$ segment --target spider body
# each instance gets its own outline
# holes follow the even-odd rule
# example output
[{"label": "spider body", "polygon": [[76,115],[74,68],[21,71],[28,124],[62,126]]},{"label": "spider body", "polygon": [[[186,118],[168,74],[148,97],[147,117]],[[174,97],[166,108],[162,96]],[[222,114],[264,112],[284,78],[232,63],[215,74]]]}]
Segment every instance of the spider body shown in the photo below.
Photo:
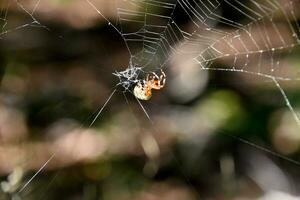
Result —
[{"label": "spider body", "polygon": [[151,98],[152,94],[152,89],[154,89],[158,90],[164,87],[165,85],[166,78],[166,74],[161,70],[161,75],[159,76],[155,73],[147,74],[146,79],[138,82],[134,88],[133,91],[134,96],[139,99],[142,100],[148,100]]}]

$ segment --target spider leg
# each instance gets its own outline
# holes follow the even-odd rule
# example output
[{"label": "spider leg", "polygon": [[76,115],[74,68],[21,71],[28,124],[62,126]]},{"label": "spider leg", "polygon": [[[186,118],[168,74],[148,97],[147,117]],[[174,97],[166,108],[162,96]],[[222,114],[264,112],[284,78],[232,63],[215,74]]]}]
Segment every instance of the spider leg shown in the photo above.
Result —
[{"label": "spider leg", "polygon": [[160,79],[156,81],[156,85],[160,90],[161,86],[161,80]]},{"label": "spider leg", "polygon": [[159,80],[159,84],[162,85],[165,83],[163,83],[161,84],[161,81],[162,83],[165,79],[163,75],[160,75]]},{"label": "spider leg", "polygon": [[166,75],[162,69],[161,68],[161,73],[162,75],[160,77],[160,82],[162,82],[162,84],[160,84],[161,88],[164,87],[166,80]]},{"label": "spider leg", "polygon": [[166,80],[166,78],[164,76],[162,80],[161,88],[164,87]]},{"label": "spider leg", "polygon": [[156,77],[156,79],[160,80],[159,79],[159,76],[154,72],[151,73]]},{"label": "spider leg", "polygon": [[163,77],[166,77],[166,75],[162,69],[161,68],[161,73]]}]

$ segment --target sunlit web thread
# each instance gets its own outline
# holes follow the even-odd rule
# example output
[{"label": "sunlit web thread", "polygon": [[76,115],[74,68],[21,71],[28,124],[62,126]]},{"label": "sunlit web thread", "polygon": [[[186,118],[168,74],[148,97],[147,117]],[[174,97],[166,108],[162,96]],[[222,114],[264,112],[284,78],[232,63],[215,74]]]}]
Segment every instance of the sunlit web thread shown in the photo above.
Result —
[{"label": "sunlit web thread", "polygon": [[93,125],[100,115],[104,109],[107,105],[108,103],[111,99],[115,93],[117,89],[114,89],[105,102],[96,115],[92,121],[89,126],[90,127]]},{"label": "sunlit web thread", "polygon": [[[20,25],[16,27],[6,30],[5,31],[5,26],[6,26],[8,22],[7,15],[10,4],[10,1],[8,1],[7,5],[4,12],[4,18],[0,18],[4,23],[2,26],[2,30],[0,34],[0,38],[3,35],[10,33],[14,31],[22,29],[30,26],[32,27],[34,26],[43,28],[49,31],[51,30],[48,27],[43,25],[34,17],[34,13],[38,7],[39,4],[41,0],[38,0],[33,9],[31,12],[26,9],[18,0],[14,0],[15,3],[28,15],[29,15],[32,20],[32,22]],[[39,169],[29,180],[25,182],[21,188],[17,191],[18,194],[22,193],[29,185],[42,171],[53,159],[56,155],[56,153],[53,153],[49,158]],[[107,100],[101,108],[95,117],[92,121],[89,126],[91,127],[102,112],[116,91],[116,89],[115,88]]]},{"label": "sunlit web thread", "polygon": [[[35,27],[44,29],[48,31],[52,31],[48,27],[40,23],[40,21],[34,16],[35,12],[39,5],[41,0],[39,0],[35,3],[34,8],[30,11],[26,9],[22,3],[18,0],[5,0],[0,4],[1,8],[1,12],[0,21],[2,21],[1,27],[0,38],[0,39],[6,35],[12,32],[18,31],[19,30],[24,29],[28,27]],[[8,12],[13,3],[15,3],[20,10],[25,14],[29,16],[31,20],[30,22],[15,26],[16,27],[11,27],[7,29],[6,30],[6,26],[9,24],[8,13]]]},{"label": "sunlit web thread", "polygon": [[[27,180],[17,192],[17,194],[21,194],[29,185],[42,171],[53,159],[58,153],[59,149],[56,152],[52,153],[52,154],[49,158],[34,174],[29,180]],[[92,127],[92,126],[96,121],[100,115],[101,115],[103,111],[107,106],[107,105],[111,99],[114,95],[117,90],[115,87],[108,97],[104,103],[100,108],[96,115],[90,123],[88,127]],[[54,177],[48,185],[47,187],[49,187],[52,183],[56,175]],[[82,125],[80,128],[81,128],[84,126]],[[74,146],[75,148],[75,143]]]},{"label": "sunlit web thread", "polygon": [[[28,27],[40,27],[50,31],[50,29],[46,26],[42,25],[34,16],[34,14],[41,0],[38,0],[31,11],[27,10],[18,0],[14,0],[14,1],[21,10],[28,15],[29,15],[32,20],[32,22],[23,24],[15,27],[14,28],[6,29],[5,28],[8,22],[7,16],[9,7],[10,7],[11,1],[9,0],[5,6],[5,8],[1,7],[1,14],[0,21],[3,21],[2,27],[1,25],[2,30],[0,33],[0,37],[9,33]],[[17,194],[21,194],[32,182],[45,168],[53,159],[56,156],[57,152],[54,152],[48,159],[34,174],[29,180],[27,180],[17,192]],[[102,112],[115,93],[117,89],[114,89],[104,104],[97,113],[97,114],[89,125],[89,127],[91,127]]]},{"label": "sunlit web thread", "polygon": [[[257,73],[241,69],[237,69],[219,68],[203,68],[203,70],[222,71],[227,72],[231,72],[242,73],[251,75],[260,76],[268,79],[272,81],[276,86],[282,95],[286,105],[292,114],[299,127],[300,127],[300,119],[298,115],[292,106],[291,103],[282,87],[280,86],[279,81],[289,81],[292,79],[284,78],[277,78],[270,75],[259,73]],[[296,79],[299,81],[300,81],[300,79]]]},{"label": "sunlit web thread", "polygon": [[[16,26],[16,27],[8,29],[6,29],[9,20],[8,17],[8,11],[12,3],[13,2],[10,0],[7,1],[3,1],[0,5],[1,10],[0,14],[1,27],[0,38],[7,34],[30,26],[33,27],[38,27],[43,28],[49,31],[50,29],[46,26],[42,25],[34,16],[34,14],[40,2],[40,0],[38,0],[34,7],[34,8],[31,12],[26,9],[18,0],[13,1],[22,11],[29,16],[32,20],[31,22]],[[18,194],[22,192],[39,174],[48,164],[55,156],[55,154],[52,154],[49,158],[39,169],[17,192]]]},{"label": "sunlit web thread", "polygon": [[55,154],[52,154],[48,160],[44,163],[34,175],[23,185],[17,193],[21,193],[33,180],[47,165],[55,156]]},{"label": "sunlit web thread", "polygon": [[7,26],[7,21],[8,9],[10,1],[6,2],[2,2],[0,6],[1,6],[0,19],[1,25],[1,29],[2,29],[0,33],[1,34],[5,28],[6,24]]},{"label": "sunlit web thread", "polygon": [[[233,54],[224,53],[214,48],[214,45],[218,43],[223,43],[226,37],[230,36],[232,33],[224,36],[219,40],[215,42],[210,46],[202,51],[199,56],[195,58],[202,68],[208,70],[224,70],[226,69],[219,69],[215,67],[211,68],[212,62],[216,60],[221,58],[233,56],[234,58],[234,62],[235,64],[238,57],[245,56],[246,58],[244,66],[242,69],[235,69],[235,67],[227,69],[225,71],[239,72],[243,72],[247,73],[251,72],[243,69],[248,65],[249,59],[249,55],[254,54],[259,54],[260,59],[262,54],[265,53],[269,53],[270,57],[270,62],[271,68],[269,73],[259,72],[252,71],[253,74],[260,76],[264,76],[269,78],[273,81],[285,100],[287,106],[293,115],[294,118],[300,127],[300,123],[299,117],[292,106],[283,89],[280,85],[276,80],[290,80],[293,78],[281,77],[275,76],[271,74],[274,70],[274,55],[276,51],[288,50],[289,49],[294,48],[299,45],[299,38],[286,13],[281,6],[277,3],[275,5],[277,9],[267,16],[271,23],[278,37],[282,44],[276,47],[272,46],[269,35],[270,33],[265,32],[262,38],[264,42],[265,48],[258,48],[257,42],[255,42],[256,38],[252,37],[250,32],[246,30],[247,33],[251,38],[255,47],[259,49],[255,50],[249,50],[246,46],[241,38],[239,32],[237,35],[242,44],[244,48],[243,52],[237,50],[237,48],[234,48],[234,45],[229,43],[231,41],[225,41],[225,44],[228,44],[229,47],[233,49]],[[284,40],[282,35],[281,35],[277,26],[273,21],[273,13],[279,9],[284,15],[293,37],[295,38],[296,42],[288,43]],[[253,21],[244,27],[242,31],[250,27],[255,23]],[[294,9],[293,4],[291,1],[288,5],[289,8]],[[290,12],[292,13],[292,19],[296,19],[294,12]],[[264,21],[264,18],[260,17],[256,23],[260,21]],[[296,26],[299,32],[299,25],[296,20]],[[261,59],[258,64],[261,68]],[[234,35],[235,34],[241,30],[234,31]],[[294,80],[299,80],[299,78],[294,78]],[[277,65],[278,67],[279,62],[278,60]]]},{"label": "sunlit web thread", "polygon": [[[50,29],[46,26],[42,25],[34,16],[34,13],[40,2],[40,0],[37,1],[33,10],[30,12],[17,0],[9,0],[5,1],[5,0],[0,2],[0,22],[1,28],[0,35],[0,39],[7,34],[16,31],[23,29],[27,27],[36,27],[43,28],[49,31]],[[20,10],[21,9],[24,13],[30,17],[32,21],[24,24],[18,25],[12,28],[6,29],[6,27],[9,23],[8,14],[10,7],[14,2]],[[55,154],[52,154],[49,158],[40,168],[17,192],[17,194],[21,193],[39,174],[48,164],[55,156]]]},{"label": "sunlit web thread", "polygon": [[292,163],[298,166],[300,166],[300,162],[294,159],[288,157],[276,152],[271,150],[267,148],[256,144],[240,137],[237,137],[237,136],[225,133],[222,133],[239,141],[254,148],[262,151],[266,153],[279,158]]},{"label": "sunlit web thread", "polygon": [[[181,164],[174,154],[171,151],[170,154],[174,160],[175,160],[179,167],[180,171],[183,176],[185,180],[197,195],[199,197],[200,195],[196,189],[190,181],[183,169]],[[153,121],[145,107],[143,105],[141,101],[137,98],[136,99],[136,100],[140,106],[143,112],[151,124],[152,126],[153,124],[152,129],[153,129],[155,133],[159,133],[159,132],[155,125],[154,121]],[[130,105],[127,97],[125,91],[123,94],[125,101],[128,104],[126,105]],[[158,148],[160,148],[159,147],[156,141],[155,141]],[[132,113],[132,110],[131,111]],[[159,150],[160,152],[160,149]]]},{"label": "sunlit web thread", "polygon": [[[158,66],[159,58],[160,56],[167,55],[167,48],[171,47],[165,43],[167,42],[171,43],[171,40],[167,40],[165,36],[167,32],[170,32],[170,25],[172,20],[172,16],[175,10],[178,1],[162,1],[146,0],[144,1],[129,1],[131,5],[134,5],[137,10],[133,10],[125,8],[118,8],[118,20],[120,24],[122,32],[122,36],[127,43],[130,48],[129,51],[133,60],[134,65],[133,66],[137,65],[143,67],[153,64]],[[132,24],[136,27],[134,31],[127,29],[128,23]],[[160,53],[162,54],[157,53],[159,48],[165,49]],[[168,14],[160,14],[160,12],[166,13]]]},{"label": "sunlit web thread", "polygon": [[[147,37],[147,42],[154,43],[157,47],[155,51],[169,58],[170,52],[175,51],[171,44],[175,44],[182,40],[187,41],[188,44],[195,43],[201,44],[208,47],[205,50],[199,53],[199,59],[203,58],[202,64],[203,63],[216,60],[225,57],[234,56],[235,60],[243,55],[247,58],[244,66],[248,65],[249,55],[256,53],[260,55],[271,50],[271,55],[276,51],[295,47],[298,43],[289,44],[285,43],[280,33],[278,36],[283,45],[278,47],[274,47],[270,44],[269,33],[259,33],[264,34],[262,38],[264,47],[258,45],[251,33],[247,28],[252,26],[260,21],[265,25],[265,18],[272,20],[273,16],[272,15],[280,9],[280,5],[276,4],[271,1],[269,1],[264,5],[254,1],[249,1],[258,8],[261,13],[258,13],[244,4],[238,1],[233,1],[238,3],[242,8],[246,8],[255,14],[254,16],[250,16],[239,9],[236,10],[255,22],[246,23],[246,25],[238,23],[232,20],[224,18],[214,12],[220,5],[222,1],[209,1],[208,0],[207,5],[215,5],[211,8],[205,6],[197,15],[202,16],[201,20],[195,21],[192,17],[193,13],[195,16],[195,11],[187,14],[197,26],[196,30],[201,30],[204,34],[194,32],[190,33],[181,30],[173,20],[170,21],[173,23],[167,23],[164,27],[168,27],[167,31],[159,34],[157,33],[162,40],[156,41],[158,39],[154,37]],[[140,42],[145,43],[145,35],[140,39],[141,34],[139,33],[140,29],[138,31],[130,33],[121,33],[123,39],[129,43],[132,42]],[[228,32],[216,29],[208,24],[207,20],[210,20],[230,26],[237,29],[235,32]],[[136,23],[136,20],[131,20],[132,15],[137,16],[141,15],[142,11],[139,11],[138,14],[131,10],[125,12],[123,9],[121,14],[127,16],[127,18],[123,17],[119,20],[122,25],[122,20],[128,22],[132,22]],[[215,48],[215,44],[220,43],[223,39],[229,47],[230,46],[233,53],[224,53]],[[244,52],[234,47],[234,45],[225,40],[226,38],[234,39],[238,39],[244,48]],[[248,35],[255,49],[250,49],[245,43],[241,37],[240,32],[245,33]],[[186,12],[193,9],[193,7],[185,1],[176,1],[183,7]],[[294,30],[291,26],[291,24],[288,19],[287,23],[292,31],[292,35],[299,40]],[[212,33],[220,35],[222,39],[210,38],[208,35]],[[200,5],[205,5],[203,1],[196,1],[199,10],[201,9]],[[224,2],[236,9],[237,7],[227,1],[223,1]],[[276,32],[279,33],[276,24],[272,22]],[[294,12],[292,12],[292,18],[296,18]],[[197,24],[203,23],[204,28]],[[176,29],[169,24],[175,24]],[[132,36],[134,38],[127,39],[128,36]],[[205,58],[206,54],[210,56],[210,58]],[[128,1],[135,4],[136,4],[136,1]],[[270,56],[272,61],[274,56]],[[141,1],[145,3],[149,1]],[[144,13],[145,17],[148,13]],[[173,39],[177,37],[177,41]],[[141,56],[141,53],[136,55]],[[157,61],[153,60],[154,64]]]}]

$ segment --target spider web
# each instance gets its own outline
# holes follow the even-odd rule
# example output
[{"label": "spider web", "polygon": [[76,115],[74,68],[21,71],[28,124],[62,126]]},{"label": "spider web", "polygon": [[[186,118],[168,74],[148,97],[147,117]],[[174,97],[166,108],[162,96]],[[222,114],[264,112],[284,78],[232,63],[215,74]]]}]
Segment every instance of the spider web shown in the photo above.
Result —
[{"label": "spider web", "polygon": [[[296,51],[300,43],[299,35],[298,12],[300,3],[296,0],[269,0],[265,1],[255,0],[242,1],[236,0],[231,1],[223,0],[164,0],[160,1],[152,0],[138,0],[116,1],[117,22],[115,23],[108,19],[96,5],[90,1],[85,1],[120,35],[130,55],[130,60],[127,67],[124,71],[118,71],[113,74],[119,77],[120,84],[126,92],[142,78],[144,74],[168,67],[168,63],[173,56],[189,55],[194,62],[203,70],[214,71],[223,71],[247,74],[262,77],[273,82],[282,96],[295,121],[300,125],[299,117],[282,87],[281,81],[299,81],[299,69],[294,69],[282,63],[283,58]],[[26,10],[18,0],[12,1],[5,1],[0,4],[1,8],[0,24],[1,28],[0,37],[4,37],[9,33],[29,27],[38,27],[50,30],[41,24],[34,16],[35,10],[39,4],[38,0],[33,10]],[[8,24],[8,10],[11,5],[15,5],[24,12],[24,16],[28,18],[28,22],[24,24]],[[96,121],[111,98],[117,90],[113,90],[106,102],[95,117],[90,126]],[[21,193],[53,157],[52,156],[29,181],[20,189]],[[223,17],[224,7],[234,13],[231,18]],[[152,121],[142,104],[138,101],[148,119]],[[189,20],[190,24],[187,28],[181,20]],[[270,152],[275,155],[281,157],[278,153]]]},{"label": "spider web", "polygon": [[[130,54],[130,60],[128,69],[124,71],[128,77],[122,73],[117,75],[120,79],[120,84],[126,83],[124,87],[127,91],[131,83],[135,84],[139,76],[140,70],[151,71],[165,67],[170,58],[175,54],[184,55],[184,54],[195,55],[193,59],[204,70],[236,72],[259,76],[273,81],[279,90],[298,125],[300,126],[299,115],[295,112],[279,81],[299,80],[299,69],[286,69],[288,66],[281,66],[282,55],[290,53],[300,45],[299,33],[300,29],[296,14],[300,2],[291,0],[285,1],[272,0],[264,1],[251,0],[247,1],[219,1],[215,0],[199,1],[179,0],[175,1],[167,0],[162,1],[148,0],[139,1],[131,0],[117,3],[118,24],[114,25],[102,15],[100,10],[88,0],[87,1],[122,37]],[[180,25],[180,18],[190,18],[191,26],[186,30]],[[236,14],[230,18],[223,18],[221,8],[226,8]],[[221,60],[226,62],[227,67],[218,67],[214,64]],[[194,51],[186,51],[184,46],[194,46]],[[173,13],[180,12],[180,17],[173,18]],[[283,16],[283,20],[278,20],[278,16]]]},{"label": "spider web", "polygon": [[[36,2],[34,7],[30,10],[26,9],[18,0],[5,0],[0,2],[0,25],[1,29],[0,34],[0,39],[7,36],[7,34],[22,30],[27,28],[32,27],[42,28],[49,31],[48,27],[47,27],[43,25],[36,19],[34,15],[38,6],[39,6],[40,1]],[[9,20],[10,16],[9,15],[9,10],[15,7],[23,13],[22,17],[25,18],[25,23],[21,20]]]}]

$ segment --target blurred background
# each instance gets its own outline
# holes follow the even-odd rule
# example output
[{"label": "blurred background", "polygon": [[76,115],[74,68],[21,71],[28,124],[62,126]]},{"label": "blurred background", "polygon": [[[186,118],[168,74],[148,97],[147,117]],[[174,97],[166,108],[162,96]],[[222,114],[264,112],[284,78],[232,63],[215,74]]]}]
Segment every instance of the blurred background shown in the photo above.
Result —
[{"label": "blurred background", "polygon": [[[167,76],[166,87],[153,93],[152,99],[142,103],[151,119],[150,121],[131,93],[119,90],[114,94],[93,126],[89,127],[91,122],[112,92],[119,79],[111,74],[127,68],[130,56],[120,35],[84,0],[29,0],[23,1],[0,1],[0,82],[0,199],[42,199],[165,200],[228,199],[300,199],[300,151],[300,128],[288,107],[280,91],[272,81],[256,75],[231,72],[203,70],[190,59],[193,54],[181,56],[174,54],[164,69]],[[298,76],[300,63],[299,50],[297,46],[280,53],[275,60],[282,73]],[[285,81],[280,83],[295,110],[299,114],[300,96],[300,81]],[[113,22],[117,20],[116,11],[118,1],[95,1],[91,3],[100,10],[104,16]],[[188,29],[192,26],[189,19],[184,18],[180,23]],[[231,61],[219,59],[215,65],[226,65]],[[283,37],[288,41],[293,35],[282,32]],[[225,11],[219,15],[226,17],[235,14]],[[284,16],[279,15],[276,19],[281,24]],[[229,31],[227,27],[219,26],[220,30]],[[41,167],[40,173],[28,182]],[[294,13],[297,18],[292,19],[298,21],[300,17],[298,13]],[[268,32],[267,24],[264,29]],[[285,30],[284,23],[281,30]]]}]

